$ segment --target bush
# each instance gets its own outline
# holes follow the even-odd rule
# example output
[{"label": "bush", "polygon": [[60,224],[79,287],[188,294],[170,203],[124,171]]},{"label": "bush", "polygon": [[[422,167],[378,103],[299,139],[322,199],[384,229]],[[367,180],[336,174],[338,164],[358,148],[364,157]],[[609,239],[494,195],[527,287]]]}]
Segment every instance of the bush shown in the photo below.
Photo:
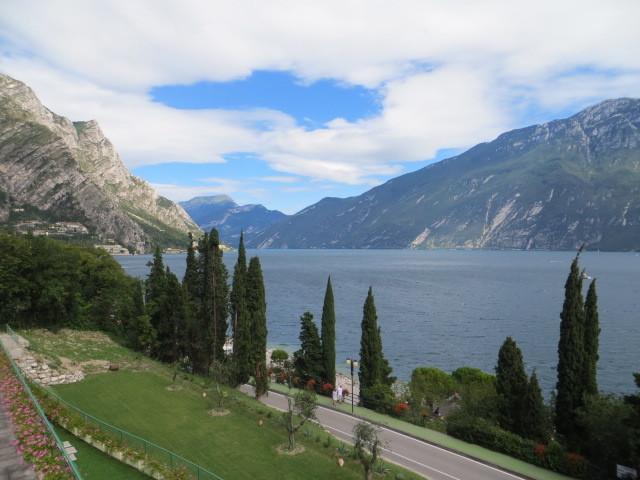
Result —
[{"label": "bush", "polygon": [[271,356],[271,361],[277,364],[283,364],[289,357],[289,353],[284,350],[280,349],[276,349],[272,351]]},{"label": "bush", "polygon": [[396,403],[393,407],[393,413],[398,416],[402,416],[406,415],[406,414],[409,409],[409,405],[405,402],[398,402],[400,403]]},{"label": "bush", "polygon": [[395,398],[389,386],[385,384],[377,384],[366,389],[363,389],[360,395],[362,404],[364,407],[372,409],[381,413],[391,413]]},{"label": "bush", "polygon": [[456,390],[457,385],[452,376],[443,371],[436,368],[422,367],[418,367],[412,373],[411,380],[409,384],[409,388],[411,396],[411,402],[415,409],[419,409],[424,406],[428,406],[430,409],[434,409],[434,405],[453,394]]},{"label": "bush", "polygon": [[488,420],[481,418],[474,418],[459,414],[453,414],[447,422],[447,433],[455,437],[514,457],[532,464],[574,477],[584,478],[588,465],[584,457],[573,453],[567,453],[563,447],[556,442],[551,442],[547,445],[540,444],[531,440],[525,439],[515,434],[502,429]]}]

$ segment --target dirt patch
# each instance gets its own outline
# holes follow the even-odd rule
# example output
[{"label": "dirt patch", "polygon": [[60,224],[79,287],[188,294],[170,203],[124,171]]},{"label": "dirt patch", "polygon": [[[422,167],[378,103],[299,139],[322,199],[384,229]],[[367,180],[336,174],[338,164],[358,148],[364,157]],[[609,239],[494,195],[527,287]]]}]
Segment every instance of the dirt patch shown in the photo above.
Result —
[{"label": "dirt patch", "polygon": [[84,372],[89,373],[95,373],[104,372],[108,370],[110,362],[106,360],[102,360],[94,359],[95,360],[90,360],[79,363]]},{"label": "dirt patch", "polygon": [[289,450],[288,448],[288,444],[283,444],[279,446],[276,448],[278,454],[283,455],[290,456],[294,456],[302,453],[306,450],[305,449],[303,445],[297,445],[293,450]]},{"label": "dirt patch", "polygon": [[59,356],[58,359],[60,363],[64,369],[69,371],[77,369],[78,365],[78,363],[70,359],[65,357]]},{"label": "dirt patch", "polygon": [[231,413],[228,409],[221,409],[223,410],[216,409],[212,409],[207,412],[209,416],[218,417],[225,416]]},{"label": "dirt patch", "polygon": [[180,385],[170,385],[166,387],[166,390],[171,391],[179,391],[183,389],[184,388]]}]

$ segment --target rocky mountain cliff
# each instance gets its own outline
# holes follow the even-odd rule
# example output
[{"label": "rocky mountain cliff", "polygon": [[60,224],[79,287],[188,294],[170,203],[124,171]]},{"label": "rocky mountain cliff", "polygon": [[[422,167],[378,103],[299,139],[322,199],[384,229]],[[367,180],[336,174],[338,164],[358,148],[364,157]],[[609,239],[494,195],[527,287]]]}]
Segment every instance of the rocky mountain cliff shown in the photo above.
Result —
[{"label": "rocky mountain cliff", "polygon": [[624,98],[602,102],[569,118],[507,132],[490,142],[477,145],[464,153],[391,180],[359,196],[345,199],[326,198],[266,230],[251,242],[252,246],[264,248],[420,248],[443,247],[539,249],[573,249],[584,243],[591,249],[640,250],[640,100]]},{"label": "rocky mountain cliff", "polygon": [[201,228],[206,231],[215,228],[219,231],[221,239],[226,243],[232,245],[237,245],[242,230],[247,241],[251,241],[254,237],[272,225],[288,217],[278,210],[269,210],[262,205],[257,204],[239,205],[226,195],[196,197],[188,201],[179,203]]},{"label": "rocky mountain cliff", "polygon": [[32,90],[24,84],[0,73],[0,222],[11,221],[12,212],[25,209],[32,214],[55,220],[71,220],[81,222],[103,240],[114,240],[137,252],[148,251],[154,242],[164,246],[186,244],[186,233],[200,230],[180,206],[158,195],[149,184],[129,173],[111,143],[104,135],[96,121],[73,122],[52,112],[42,105]]}]

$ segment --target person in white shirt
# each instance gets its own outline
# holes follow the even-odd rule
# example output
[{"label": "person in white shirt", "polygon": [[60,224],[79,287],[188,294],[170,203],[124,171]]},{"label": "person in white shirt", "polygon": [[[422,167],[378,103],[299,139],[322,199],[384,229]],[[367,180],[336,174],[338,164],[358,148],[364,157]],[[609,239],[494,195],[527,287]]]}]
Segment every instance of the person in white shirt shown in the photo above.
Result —
[{"label": "person in white shirt", "polygon": [[343,401],[343,389],[341,385],[340,385],[337,390],[337,398],[339,403],[342,403]]},{"label": "person in white shirt", "polygon": [[332,392],[332,402],[333,406],[335,406],[338,399],[338,393],[336,389],[334,388]]}]

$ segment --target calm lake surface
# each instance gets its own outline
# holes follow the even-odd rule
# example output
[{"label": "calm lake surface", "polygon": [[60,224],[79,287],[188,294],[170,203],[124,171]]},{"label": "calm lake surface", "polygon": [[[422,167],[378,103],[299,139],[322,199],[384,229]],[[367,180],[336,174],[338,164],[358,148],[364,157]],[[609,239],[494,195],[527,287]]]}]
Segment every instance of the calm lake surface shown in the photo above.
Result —
[{"label": "calm lake surface", "polygon": [[[433,366],[449,371],[467,364],[493,373],[499,348],[506,336],[512,336],[522,349],[528,372],[535,368],[547,393],[555,386],[560,311],[562,307],[564,283],[574,254],[570,252],[478,251],[474,250],[261,250],[248,252],[248,256],[258,255],[261,259],[267,296],[269,344],[282,346],[291,351],[298,347],[299,317],[305,310],[312,312],[319,325],[327,276],[331,275],[334,292],[337,323],[337,362],[341,365],[348,356],[358,356],[363,303],[369,286],[373,287],[379,322],[382,330],[384,351],[399,379],[407,380],[415,366]],[[632,373],[640,370],[640,255],[635,253],[586,253],[581,254],[581,265],[591,277],[597,278],[601,330],[598,375],[600,390],[626,394],[635,390]],[[149,256],[116,257],[128,273],[141,278],[147,276]],[[185,269],[185,255],[166,255],[165,262],[181,280]],[[223,257],[231,276],[237,255],[232,251]]]}]

